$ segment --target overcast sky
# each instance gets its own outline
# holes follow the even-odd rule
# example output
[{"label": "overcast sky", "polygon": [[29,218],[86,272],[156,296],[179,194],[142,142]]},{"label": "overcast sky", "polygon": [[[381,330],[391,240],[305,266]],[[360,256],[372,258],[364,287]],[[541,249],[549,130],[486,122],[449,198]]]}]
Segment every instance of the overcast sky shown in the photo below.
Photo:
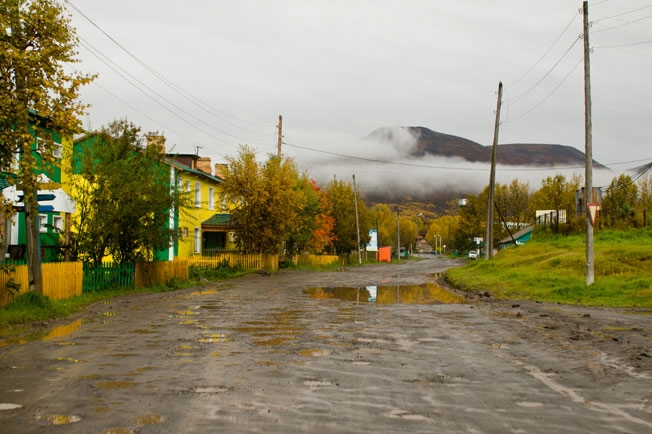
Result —
[{"label": "overcast sky", "polygon": [[[158,0],[117,1],[72,0],[67,3],[80,40],[78,70],[100,74],[97,80],[83,91],[83,100],[92,106],[83,126],[95,130],[117,118],[126,118],[148,131],[161,131],[167,138],[168,152],[198,153],[222,162],[225,155],[236,155],[240,144],[252,145],[262,155],[276,152],[278,115],[283,115],[284,154],[295,158],[300,168],[342,178],[350,173],[327,163],[334,153],[366,158],[388,157],[382,148],[360,140],[379,127],[420,126],[491,145],[493,139],[498,82],[503,81],[504,89],[499,143],[545,143],[570,145],[584,152],[584,84],[581,0],[463,0],[451,1],[415,0],[187,0],[183,3]],[[652,161],[652,0],[598,0],[589,2],[593,112],[593,154],[595,159],[619,171]],[[381,164],[382,170],[400,176],[413,168]],[[353,169],[361,160],[348,160]]]}]

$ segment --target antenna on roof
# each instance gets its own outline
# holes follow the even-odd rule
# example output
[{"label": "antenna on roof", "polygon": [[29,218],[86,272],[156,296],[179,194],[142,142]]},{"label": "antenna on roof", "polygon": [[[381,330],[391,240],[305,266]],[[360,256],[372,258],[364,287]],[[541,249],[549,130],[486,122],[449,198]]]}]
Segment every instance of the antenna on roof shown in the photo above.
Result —
[{"label": "antenna on roof", "polygon": [[199,155],[199,150],[203,148],[202,146],[195,145],[195,153],[198,157]]}]

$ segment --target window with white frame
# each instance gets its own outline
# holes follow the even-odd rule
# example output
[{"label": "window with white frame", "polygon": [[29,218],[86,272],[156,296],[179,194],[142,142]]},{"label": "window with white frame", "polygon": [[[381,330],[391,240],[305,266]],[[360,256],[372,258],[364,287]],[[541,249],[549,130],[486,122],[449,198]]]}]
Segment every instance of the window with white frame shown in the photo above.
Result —
[{"label": "window with white frame", "polygon": [[53,142],[52,154],[54,158],[61,159],[62,159],[62,144],[60,143]]},{"label": "window with white frame", "polygon": [[56,230],[63,232],[63,218],[60,216],[55,216],[57,215],[53,216],[53,225]]},{"label": "window with white frame", "polygon": [[187,238],[189,233],[188,234],[188,229],[187,227],[183,227],[183,237],[186,238]]},{"label": "window with white frame", "polygon": [[221,207],[223,211],[226,211],[227,205],[226,199],[226,195],[227,194],[223,193],[221,195]]},{"label": "window with white frame", "polygon": [[195,206],[199,208],[200,206],[201,208],[201,184],[198,182],[196,182],[195,185]]},{"label": "window with white frame", "polygon": [[209,187],[209,189],[208,196],[209,194],[208,201],[209,209],[212,210],[214,209],[214,196],[215,194],[214,189],[213,187]]},{"label": "window with white frame", "polygon": [[199,254],[201,253],[201,233],[199,228],[194,228],[194,253]]},{"label": "window with white frame", "polygon": [[47,232],[48,218],[48,216],[46,215],[39,214],[38,218],[39,220],[39,231],[42,233]]},{"label": "window with white frame", "polygon": [[190,181],[186,180],[185,183],[185,190],[186,192],[190,192],[191,190],[191,186]]}]

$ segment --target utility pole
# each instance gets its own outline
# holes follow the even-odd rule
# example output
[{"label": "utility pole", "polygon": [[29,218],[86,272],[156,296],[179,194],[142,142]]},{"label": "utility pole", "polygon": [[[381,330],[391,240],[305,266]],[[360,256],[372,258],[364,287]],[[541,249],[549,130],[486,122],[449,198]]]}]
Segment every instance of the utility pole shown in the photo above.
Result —
[{"label": "utility pole", "polygon": [[500,115],[503,84],[499,82],[494,135],[493,142],[489,189],[487,209],[486,235],[485,260],[493,259],[493,238],[494,216],[495,175],[496,167],[496,159],[498,140],[500,121]]},{"label": "utility pole", "polygon": [[281,158],[282,140],[283,136],[282,131],[282,115],[279,115],[278,134],[278,149],[277,154],[279,158]]},{"label": "utility pole", "polygon": [[589,22],[588,1],[583,1],[583,31],[584,53],[584,71],[585,93],[585,156],[586,160],[585,169],[585,175],[584,204],[586,219],[586,285],[589,286],[594,283],[594,244],[593,221],[589,208],[589,204],[592,203],[593,196],[592,175],[592,128],[591,105],[590,68]]},{"label": "utility pole", "polygon": [[353,175],[353,184],[354,198],[355,212],[356,220],[357,242],[357,248],[358,252],[359,264],[361,264],[361,256],[360,237],[359,220],[358,213],[357,196],[357,192],[355,179],[355,175]]},{"label": "utility pole", "polygon": [[400,220],[399,213],[397,210],[397,259],[400,263]]}]

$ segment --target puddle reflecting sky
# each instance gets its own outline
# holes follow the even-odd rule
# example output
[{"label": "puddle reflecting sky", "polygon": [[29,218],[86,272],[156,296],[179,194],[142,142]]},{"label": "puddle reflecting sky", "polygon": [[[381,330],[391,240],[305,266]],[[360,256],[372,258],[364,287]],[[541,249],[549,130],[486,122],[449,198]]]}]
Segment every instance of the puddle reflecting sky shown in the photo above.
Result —
[{"label": "puddle reflecting sky", "polygon": [[355,287],[309,287],[304,289],[304,293],[314,298],[321,299],[336,299],[360,303],[366,303],[371,302],[384,305],[393,304],[462,304],[466,302],[465,298],[435,284],[431,283],[415,285],[375,286]]}]

